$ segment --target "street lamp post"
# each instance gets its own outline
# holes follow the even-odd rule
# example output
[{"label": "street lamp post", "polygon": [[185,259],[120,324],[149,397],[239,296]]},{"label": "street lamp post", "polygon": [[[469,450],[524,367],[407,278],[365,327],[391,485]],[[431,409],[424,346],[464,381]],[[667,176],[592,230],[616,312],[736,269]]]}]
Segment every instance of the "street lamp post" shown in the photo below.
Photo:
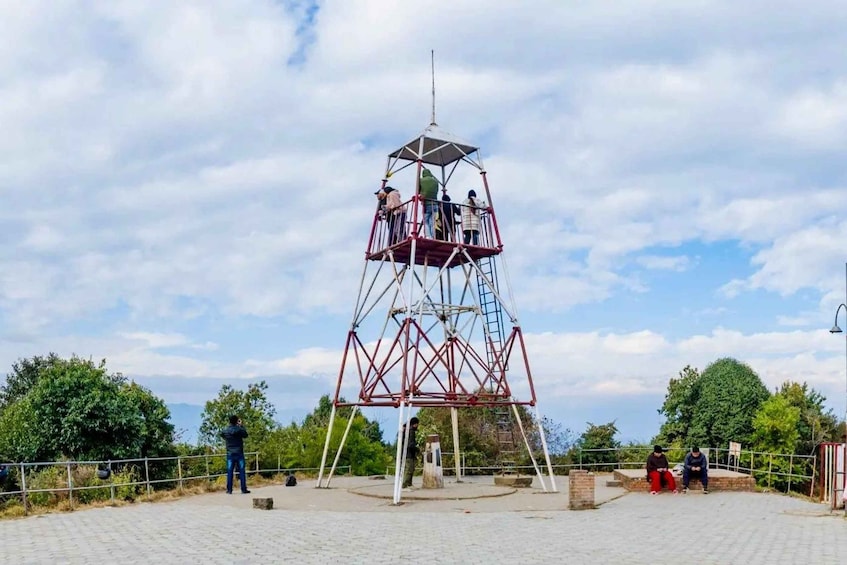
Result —
[{"label": "street lamp post", "polygon": [[[847,319],[847,263],[845,263],[845,298],[846,302],[839,305],[835,313],[835,317],[834,324],[829,333],[838,334],[842,333],[842,329],[837,325],[838,315],[843,307],[845,310],[845,319]],[[844,473],[844,486],[845,492],[842,493],[842,497],[845,501],[845,512],[847,512],[847,499],[844,498],[847,493],[847,405],[845,405],[845,444],[843,457]],[[847,363],[847,339],[845,339],[845,363]],[[847,394],[847,389],[845,389],[845,393]],[[846,371],[847,369],[847,365],[845,365]],[[844,377],[847,378],[847,373]]]}]

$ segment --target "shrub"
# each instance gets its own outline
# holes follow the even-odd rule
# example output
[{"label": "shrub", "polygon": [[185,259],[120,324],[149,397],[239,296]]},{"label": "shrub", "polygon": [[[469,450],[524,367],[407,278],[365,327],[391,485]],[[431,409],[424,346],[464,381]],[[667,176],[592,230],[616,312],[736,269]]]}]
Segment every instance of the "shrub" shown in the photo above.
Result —
[{"label": "shrub", "polygon": [[[66,468],[62,466],[52,465],[39,470],[33,469],[28,472],[26,482],[29,502],[35,506],[52,506],[68,499],[68,490],[54,490],[57,489],[68,489]],[[50,488],[51,492],[28,492],[34,490],[48,490]]]}]

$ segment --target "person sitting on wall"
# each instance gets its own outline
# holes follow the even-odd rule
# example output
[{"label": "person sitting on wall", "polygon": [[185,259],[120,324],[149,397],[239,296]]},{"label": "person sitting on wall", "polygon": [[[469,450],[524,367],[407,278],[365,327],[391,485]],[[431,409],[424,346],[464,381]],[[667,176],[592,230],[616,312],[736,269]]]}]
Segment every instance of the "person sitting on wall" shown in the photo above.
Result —
[{"label": "person sitting on wall", "polygon": [[663,448],[659,445],[655,445],[653,452],[648,456],[646,465],[647,475],[647,479],[651,485],[651,495],[657,495],[661,490],[663,482],[674,494],[678,493],[673,476],[669,469],[668,461],[663,452]]},{"label": "person sitting on wall", "polygon": [[704,494],[708,494],[708,460],[706,455],[700,452],[699,447],[693,446],[690,452],[685,456],[683,468],[683,492],[687,493],[689,489],[689,482],[692,477],[699,478],[702,485]]}]

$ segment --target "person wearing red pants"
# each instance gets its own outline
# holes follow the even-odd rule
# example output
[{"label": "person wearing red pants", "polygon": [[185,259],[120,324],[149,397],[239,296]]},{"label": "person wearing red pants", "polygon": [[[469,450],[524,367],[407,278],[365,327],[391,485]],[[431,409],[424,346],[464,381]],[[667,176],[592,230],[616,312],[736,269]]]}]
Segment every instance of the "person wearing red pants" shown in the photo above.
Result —
[{"label": "person wearing red pants", "polygon": [[654,451],[648,457],[646,465],[647,473],[647,479],[651,485],[651,495],[656,495],[661,490],[663,481],[670,491],[671,489],[675,495],[678,493],[673,475],[669,470],[669,464],[661,446],[655,444]]}]

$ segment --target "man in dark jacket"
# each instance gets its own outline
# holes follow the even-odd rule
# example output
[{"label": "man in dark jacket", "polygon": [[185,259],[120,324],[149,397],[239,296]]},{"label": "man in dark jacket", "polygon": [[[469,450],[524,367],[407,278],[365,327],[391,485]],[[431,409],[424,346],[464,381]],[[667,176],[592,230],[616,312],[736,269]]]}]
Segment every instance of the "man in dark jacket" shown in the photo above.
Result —
[{"label": "man in dark jacket", "polygon": [[[415,470],[418,450],[416,440],[416,433],[419,423],[418,417],[412,417],[409,422],[408,442],[405,447],[405,468],[402,486],[404,488],[412,487],[412,481]],[[404,425],[402,437],[406,437]]]},{"label": "man in dark jacket", "polygon": [[456,216],[460,216],[461,212],[460,207],[452,203],[449,195],[444,194],[441,202],[437,220],[435,234],[437,239],[452,241],[456,240],[455,230],[456,222]]},{"label": "man in dark jacket", "polygon": [[243,439],[249,436],[240,419],[236,414],[229,418],[230,425],[220,434],[226,441],[227,461],[227,479],[226,490],[227,494],[231,494],[233,486],[233,476],[235,467],[238,467],[240,484],[242,493],[250,493],[246,484],[245,458],[244,454]]},{"label": "man in dark jacket", "polygon": [[693,446],[690,453],[685,456],[683,470],[683,493],[687,492],[689,487],[689,482],[691,477],[698,477],[703,487],[703,493],[708,495],[708,460],[706,455],[700,452],[699,447]]},{"label": "man in dark jacket", "polygon": [[651,484],[651,494],[656,495],[661,490],[663,480],[667,485],[669,490],[672,490],[674,494],[678,493],[672,473],[669,470],[669,464],[661,446],[656,445],[653,452],[648,457],[646,465],[647,477]]}]

